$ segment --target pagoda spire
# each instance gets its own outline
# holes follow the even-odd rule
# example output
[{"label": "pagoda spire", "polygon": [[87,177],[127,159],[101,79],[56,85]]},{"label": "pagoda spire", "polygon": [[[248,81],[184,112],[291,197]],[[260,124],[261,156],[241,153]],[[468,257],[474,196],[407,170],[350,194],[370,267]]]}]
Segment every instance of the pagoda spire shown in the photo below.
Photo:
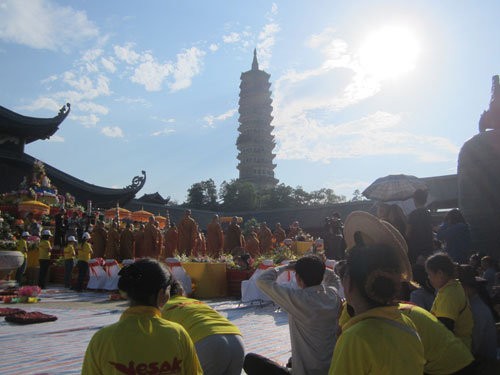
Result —
[{"label": "pagoda spire", "polygon": [[259,67],[257,57],[256,48],[254,48],[254,53],[252,65],[252,70],[259,70]]}]

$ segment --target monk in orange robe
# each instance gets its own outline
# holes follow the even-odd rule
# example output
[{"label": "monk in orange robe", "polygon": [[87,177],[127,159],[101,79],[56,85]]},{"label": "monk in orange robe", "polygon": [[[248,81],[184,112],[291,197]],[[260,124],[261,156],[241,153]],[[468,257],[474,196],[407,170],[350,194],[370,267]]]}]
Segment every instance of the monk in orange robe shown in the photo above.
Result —
[{"label": "monk in orange robe", "polygon": [[101,221],[97,221],[97,224],[94,229],[92,233],[92,238],[91,238],[94,255],[93,253],[94,258],[100,258],[104,257],[106,247],[107,237],[108,233],[104,227],[104,223]]},{"label": "monk in orange robe", "polygon": [[166,231],[165,236],[165,257],[174,257],[174,255],[178,250],[178,231],[174,222],[170,222],[170,228]]},{"label": "monk in orange robe", "polygon": [[273,240],[273,238],[271,230],[267,227],[267,223],[263,222],[260,227],[260,230],[258,234],[258,238],[260,245],[261,253],[265,254],[270,252],[273,246],[272,238]]},{"label": "monk in orange robe", "polygon": [[119,260],[120,256],[120,235],[118,231],[118,226],[116,222],[113,222],[108,232],[107,240],[106,244],[105,253],[105,259],[112,259]]},{"label": "monk in orange robe", "polygon": [[135,253],[135,258],[140,258],[144,257],[144,250],[143,246],[144,242],[144,225],[140,223],[139,228],[139,229],[134,232]]},{"label": "monk in orange robe", "polygon": [[298,235],[300,234],[301,230],[300,226],[298,221],[294,221],[290,226],[288,236],[288,238],[295,240]]},{"label": "monk in orange robe", "polygon": [[186,210],[184,217],[178,226],[179,238],[179,249],[180,253],[184,253],[189,256],[192,252],[193,248],[195,247],[198,236],[198,226],[194,219],[191,216],[191,210]]},{"label": "monk in orange robe", "polygon": [[260,246],[259,241],[257,237],[257,234],[253,231],[251,231],[249,235],[246,237],[246,241],[245,248],[246,252],[250,254],[252,258],[257,258],[260,254]]},{"label": "monk in orange robe", "polygon": [[237,247],[242,247],[242,239],[241,241],[242,234],[241,229],[237,222],[237,217],[233,217],[231,222],[227,229],[224,243],[224,247],[225,251],[230,252]]},{"label": "monk in orange robe", "polygon": [[220,224],[218,215],[214,215],[211,222],[207,225],[207,245],[208,255],[214,257],[219,256],[222,251],[224,247],[224,238],[222,229]]},{"label": "monk in orange robe", "polygon": [[276,223],[275,230],[273,234],[274,236],[276,245],[278,246],[281,244],[282,244],[286,237],[286,234],[282,227],[280,223]]},{"label": "monk in orange robe", "polygon": [[132,231],[131,224],[127,223],[125,229],[121,232],[120,237],[120,261],[127,259],[134,259],[134,241],[135,243],[134,235]]},{"label": "monk in orange robe", "polygon": [[194,255],[199,256],[203,256],[203,257],[207,255],[207,251],[206,240],[205,235],[200,230],[196,243],[196,250]]},{"label": "monk in orange robe", "polygon": [[154,216],[151,216],[148,223],[145,225],[144,232],[144,236],[143,249],[144,257],[150,257],[157,258],[156,249],[157,251],[157,230],[154,224],[154,220],[155,222]]},{"label": "monk in orange robe", "polygon": [[155,254],[155,259],[157,259],[162,256],[163,256],[163,235],[161,230],[159,226],[159,222],[157,221],[155,221],[154,225],[156,229],[157,238],[156,245]]}]

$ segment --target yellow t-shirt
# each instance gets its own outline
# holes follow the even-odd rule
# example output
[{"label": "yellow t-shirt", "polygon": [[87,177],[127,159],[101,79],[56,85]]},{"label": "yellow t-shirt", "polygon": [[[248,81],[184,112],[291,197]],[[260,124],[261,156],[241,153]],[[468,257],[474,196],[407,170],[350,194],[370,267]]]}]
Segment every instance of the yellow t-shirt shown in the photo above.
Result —
[{"label": "yellow t-shirt", "polygon": [[182,326],[161,318],[161,313],[157,308],[146,306],[137,306],[126,309],[118,322],[96,332],[90,341],[85,354],[82,371],[82,375],[113,374],[171,374],[194,375],[203,374],[194,346],[189,336]]},{"label": "yellow t-shirt", "polygon": [[27,241],[22,238],[17,241],[17,249],[15,249],[23,254],[25,259],[27,258],[27,252],[28,250],[27,245]]},{"label": "yellow t-shirt", "polygon": [[76,252],[75,254],[75,249],[73,244],[71,243],[64,248],[64,259],[66,260],[70,260],[74,259]]},{"label": "yellow t-shirt", "polygon": [[93,252],[91,244],[87,242],[84,242],[82,246],[78,251],[78,260],[87,262],[91,259],[91,255]]},{"label": "yellow t-shirt", "polygon": [[430,312],[438,318],[447,318],[452,320],[455,322],[454,329],[454,334],[462,340],[469,350],[471,349],[471,345],[473,325],[473,318],[469,303],[462,286],[458,280],[454,279],[449,281],[446,285],[439,289]]},{"label": "yellow t-shirt", "polygon": [[350,319],[345,324],[342,332],[337,341],[329,371],[329,375],[348,374],[356,375],[371,374],[394,374],[421,375],[424,370],[424,352],[422,343],[411,320],[401,313],[396,305],[387,307],[380,307],[371,309]]},{"label": "yellow t-shirt", "polygon": [[186,329],[194,343],[208,336],[218,334],[230,334],[241,335],[240,330],[227,319],[203,302],[193,299],[180,296],[175,296],[168,301],[162,309],[162,318],[175,322],[181,325]]},{"label": "yellow t-shirt", "polygon": [[49,240],[41,240],[38,246],[39,252],[39,259],[44,260],[49,260],[51,256],[51,252],[52,248]]},{"label": "yellow t-shirt", "polygon": [[469,349],[465,346],[463,342],[441,323],[438,320],[435,316],[420,307],[409,304],[400,303],[399,307],[401,312],[410,318],[414,324],[419,334],[423,344],[426,363],[423,370],[427,374],[437,375],[454,373],[472,363],[474,359]]}]

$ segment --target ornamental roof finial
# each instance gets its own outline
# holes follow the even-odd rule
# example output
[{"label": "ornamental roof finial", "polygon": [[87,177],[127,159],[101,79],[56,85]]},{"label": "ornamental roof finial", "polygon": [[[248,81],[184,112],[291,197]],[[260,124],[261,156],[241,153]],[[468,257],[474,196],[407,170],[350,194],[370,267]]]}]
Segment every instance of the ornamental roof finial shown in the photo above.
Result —
[{"label": "ornamental roof finial", "polygon": [[256,48],[254,50],[254,55],[252,65],[252,70],[259,70],[259,67],[257,59]]}]

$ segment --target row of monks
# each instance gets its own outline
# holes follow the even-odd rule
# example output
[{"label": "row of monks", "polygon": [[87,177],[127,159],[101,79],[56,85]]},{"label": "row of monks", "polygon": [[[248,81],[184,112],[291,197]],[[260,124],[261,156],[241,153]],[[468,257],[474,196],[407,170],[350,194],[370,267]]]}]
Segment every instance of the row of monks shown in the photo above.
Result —
[{"label": "row of monks", "polygon": [[[172,223],[167,230],[162,232],[152,216],[147,224],[141,226],[135,231],[129,223],[121,231],[114,222],[107,231],[102,222],[98,222],[92,233],[94,256],[119,260],[146,257],[158,258],[163,257],[171,257],[177,254],[185,254],[189,256],[204,256],[217,257],[222,253],[236,253],[245,252],[254,257],[271,251],[275,244],[280,244],[285,240],[287,234],[278,222],[273,232],[267,227],[266,223],[262,223],[259,229],[255,228],[245,238],[235,216],[224,233],[219,221],[219,217],[214,215],[205,233],[199,230],[199,226],[191,216],[191,210],[186,210],[183,219],[176,225]],[[288,237],[293,237],[293,233],[289,233]]]}]

